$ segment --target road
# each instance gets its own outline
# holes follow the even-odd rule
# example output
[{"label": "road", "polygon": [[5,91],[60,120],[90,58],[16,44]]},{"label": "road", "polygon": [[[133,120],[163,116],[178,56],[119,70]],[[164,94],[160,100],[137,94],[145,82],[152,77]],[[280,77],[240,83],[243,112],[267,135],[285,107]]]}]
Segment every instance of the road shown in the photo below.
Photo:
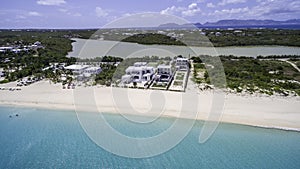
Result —
[{"label": "road", "polygon": [[300,72],[300,69],[297,67],[298,66],[293,63],[287,60],[284,61],[288,63],[291,65],[299,72]]}]

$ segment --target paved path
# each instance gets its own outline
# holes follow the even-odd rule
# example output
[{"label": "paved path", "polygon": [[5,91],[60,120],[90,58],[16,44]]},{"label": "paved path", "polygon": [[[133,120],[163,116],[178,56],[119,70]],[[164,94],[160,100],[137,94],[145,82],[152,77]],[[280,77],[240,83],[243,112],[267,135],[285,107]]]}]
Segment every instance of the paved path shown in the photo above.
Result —
[{"label": "paved path", "polygon": [[293,63],[289,61],[285,60],[285,61],[291,65],[297,70],[298,70],[299,73],[300,71],[300,69],[297,67],[298,66]]}]

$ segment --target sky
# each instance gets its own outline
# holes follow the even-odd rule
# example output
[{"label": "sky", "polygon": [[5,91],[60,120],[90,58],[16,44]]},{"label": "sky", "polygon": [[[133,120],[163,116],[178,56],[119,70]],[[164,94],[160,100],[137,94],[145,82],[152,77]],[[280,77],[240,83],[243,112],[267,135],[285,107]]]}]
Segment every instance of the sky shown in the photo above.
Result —
[{"label": "sky", "polygon": [[213,22],[225,19],[270,19],[277,20],[300,19],[300,1],[294,0],[2,0],[0,8],[0,28],[88,28],[99,28],[121,17],[131,16],[138,13],[155,12],[162,14],[174,15],[193,23],[200,22],[198,23]]}]

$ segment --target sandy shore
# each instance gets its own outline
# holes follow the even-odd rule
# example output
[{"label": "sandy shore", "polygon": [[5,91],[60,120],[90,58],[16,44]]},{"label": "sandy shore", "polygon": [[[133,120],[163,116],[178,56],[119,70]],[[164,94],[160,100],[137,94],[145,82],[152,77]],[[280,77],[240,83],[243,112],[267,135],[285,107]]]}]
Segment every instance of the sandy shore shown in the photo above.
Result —
[{"label": "sandy shore", "polygon": [[[207,120],[212,114],[212,105],[216,100],[213,99],[214,93],[209,91],[201,92],[190,89],[185,93],[165,91],[159,91],[135,89],[129,89],[105,87],[78,87],[74,90],[70,89],[62,89],[61,84],[52,84],[48,81],[43,81],[24,87],[19,91],[0,90],[0,105],[22,106],[52,109],[72,110],[97,111],[109,113],[120,113],[124,115],[129,114],[148,116],[166,116],[197,119],[202,120]],[[292,130],[296,130],[300,131],[300,97],[285,98],[279,97],[267,97],[241,96],[234,94],[226,94],[224,98],[224,103],[223,112],[217,116],[221,115],[220,120],[224,122],[249,125]],[[15,87],[14,83],[0,85],[0,87]],[[188,87],[193,89],[193,86]]]}]

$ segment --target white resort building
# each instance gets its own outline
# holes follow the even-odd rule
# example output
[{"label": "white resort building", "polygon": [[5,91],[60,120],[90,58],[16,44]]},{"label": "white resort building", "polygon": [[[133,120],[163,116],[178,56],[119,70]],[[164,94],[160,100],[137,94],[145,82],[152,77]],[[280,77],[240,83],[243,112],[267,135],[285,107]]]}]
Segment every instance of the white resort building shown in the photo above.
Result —
[{"label": "white resort building", "polygon": [[5,75],[3,68],[0,68],[0,81],[4,80],[6,78],[4,77]]},{"label": "white resort building", "polygon": [[183,71],[189,70],[189,62],[187,58],[177,58],[176,61],[176,69],[179,70],[185,70]]},{"label": "white resort building", "polygon": [[101,67],[96,67],[88,65],[82,65],[76,64],[78,65],[74,64],[76,65],[71,65],[64,68],[67,70],[71,70],[74,75],[77,76],[78,81],[79,80],[83,80],[83,79],[91,77],[93,75],[95,75],[101,73],[102,70]]},{"label": "white resort building", "polygon": [[85,69],[86,69],[90,66],[86,65],[77,65],[73,64],[75,65],[70,65],[64,68],[64,69],[72,71],[73,74],[78,74],[76,75],[80,74],[83,74]]},{"label": "white resort building", "polygon": [[126,70],[125,69],[126,75],[122,76],[122,82],[125,83],[137,82],[139,83],[143,82],[147,82],[153,79],[152,78],[152,77],[155,72],[154,68],[149,66],[148,67],[146,62],[137,62],[133,64],[135,65],[133,66],[129,66]]},{"label": "white resort building", "polygon": [[159,65],[157,68],[157,73],[156,80],[162,82],[169,82],[171,80],[173,72],[172,70],[172,66],[170,65]]}]

